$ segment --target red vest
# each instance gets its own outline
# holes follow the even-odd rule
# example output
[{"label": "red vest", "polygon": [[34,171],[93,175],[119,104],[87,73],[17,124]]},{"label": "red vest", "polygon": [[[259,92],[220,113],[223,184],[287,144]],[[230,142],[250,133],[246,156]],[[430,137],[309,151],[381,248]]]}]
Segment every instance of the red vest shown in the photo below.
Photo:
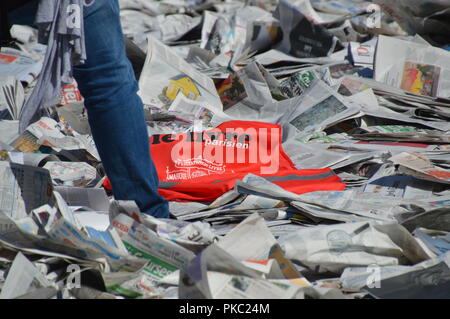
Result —
[{"label": "red vest", "polygon": [[[246,174],[250,173],[261,176],[289,191],[298,194],[316,191],[333,191],[345,189],[345,185],[329,168],[302,170],[296,169],[289,157],[285,154],[282,148],[282,131],[279,125],[261,122],[243,121],[230,121],[221,124],[216,128],[208,131],[169,135],[155,135],[150,138],[152,158],[158,173],[160,184],[159,193],[168,200],[183,200],[208,202],[213,201],[227,191],[233,188],[237,179],[242,179]],[[105,186],[110,186],[108,181]]]}]

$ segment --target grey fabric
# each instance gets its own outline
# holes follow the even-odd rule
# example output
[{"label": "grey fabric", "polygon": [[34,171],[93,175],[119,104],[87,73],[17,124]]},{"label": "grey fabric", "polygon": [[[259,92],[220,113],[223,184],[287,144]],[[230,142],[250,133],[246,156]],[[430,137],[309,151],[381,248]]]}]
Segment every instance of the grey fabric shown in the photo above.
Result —
[{"label": "grey fabric", "polygon": [[61,87],[72,82],[72,66],[84,63],[86,59],[86,53],[84,41],[83,12],[83,0],[41,0],[36,17],[36,24],[39,28],[39,42],[48,45],[44,61],[42,70],[35,88],[22,109],[19,128],[20,132],[23,132],[29,124],[35,120],[39,109],[55,105],[59,102]]}]

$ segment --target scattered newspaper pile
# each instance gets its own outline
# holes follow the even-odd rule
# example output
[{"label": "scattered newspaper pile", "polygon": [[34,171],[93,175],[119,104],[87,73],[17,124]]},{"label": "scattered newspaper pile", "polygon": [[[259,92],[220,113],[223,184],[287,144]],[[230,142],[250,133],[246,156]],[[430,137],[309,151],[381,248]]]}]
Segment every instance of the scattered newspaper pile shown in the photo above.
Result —
[{"label": "scattered newspaper pile", "polygon": [[[149,131],[154,138],[176,134],[195,136],[229,121],[263,122],[281,127],[280,146],[295,168],[305,170],[330,169],[322,178],[336,174],[345,187],[330,191],[306,176],[300,182],[289,176],[266,178],[250,170],[232,182],[233,186],[212,202],[170,199],[171,219],[157,219],[141,213],[134,202],[115,200],[104,182],[106,177],[90,131],[82,98],[75,82],[62,90],[60,104],[42,111],[42,117],[19,135],[19,117],[42,66],[45,48],[37,43],[35,29],[17,24],[11,31],[19,46],[0,50],[0,298],[89,298],[112,299],[135,298],[238,298],[267,299],[450,298],[450,50],[450,2],[439,0],[339,0],[177,1],[121,0],[121,15],[129,55],[138,78]],[[298,193],[287,190],[286,182],[313,188]],[[172,154],[157,154],[169,159]]]}]

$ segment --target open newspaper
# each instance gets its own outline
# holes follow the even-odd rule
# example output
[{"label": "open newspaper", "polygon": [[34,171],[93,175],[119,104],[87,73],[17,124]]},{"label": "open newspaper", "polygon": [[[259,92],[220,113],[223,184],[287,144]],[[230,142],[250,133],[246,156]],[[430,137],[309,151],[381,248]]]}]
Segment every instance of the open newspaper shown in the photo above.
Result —
[{"label": "open newspaper", "polygon": [[450,171],[443,169],[432,164],[431,162],[425,155],[417,153],[408,153],[404,152],[393,156],[390,160],[394,163],[400,165],[405,172],[410,173],[414,176],[420,179],[424,179],[440,183],[450,183]]},{"label": "open newspaper", "polygon": [[[298,261],[312,269],[321,272],[330,271],[339,274],[347,265],[360,266],[377,265],[389,266],[409,263],[408,259],[417,262],[429,259],[419,245],[406,229],[395,223],[380,223],[358,222],[333,225],[321,226],[309,229],[303,229],[280,238],[281,245],[285,252],[287,257]],[[310,244],[306,246],[300,246],[296,244],[308,238],[314,238],[314,240],[308,240]],[[356,256],[355,252],[359,252]]]},{"label": "open newspaper", "polygon": [[1,290],[0,299],[11,299],[19,297],[39,288],[51,287],[52,283],[20,252],[16,256],[5,283]]},{"label": "open newspaper", "polygon": [[187,265],[195,256],[192,252],[166,239],[160,237],[153,231],[124,214],[120,214],[114,220],[112,225],[117,231],[130,254],[146,259],[148,262],[144,269],[145,274],[153,281],[157,281],[162,279],[166,276]]},{"label": "open newspaper", "polygon": [[286,113],[281,120],[282,123],[288,123],[295,128],[299,136],[304,136],[317,131],[323,130],[328,127],[337,123],[360,115],[360,107],[355,104],[351,104],[337,93],[333,92],[331,88],[320,82],[318,82],[308,90],[308,94],[304,96],[299,106],[290,113]]},{"label": "open newspaper", "polygon": [[42,60],[36,60],[20,51],[10,48],[3,48],[0,52],[0,74],[3,76],[14,76],[20,81],[29,84],[35,80],[39,74],[42,68],[43,62]]},{"label": "open newspaper", "polygon": [[0,211],[14,219],[19,219],[27,216],[30,211],[42,205],[52,203],[53,200],[51,196],[52,187],[49,172],[45,169],[11,163],[3,161],[0,164]]},{"label": "open newspaper", "polygon": [[202,74],[190,65],[171,48],[166,46],[150,36],[148,40],[149,44],[146,62],[139,82],[140,86],[140,94],[144,104],[168,109],[180,92],[186,97],[190,99],[206,105],[212,111],[216,110],[221,111],[222,106],[212,79]]},{"label": "open newspaper", "polygon": [[450,66],[448,62],[450,53],[444,50],[432,46],[414,42],[397,39],[380,35],[378,42],[375,59],[375,80],[388,84],[414,94],[435,97],[442,97],[446,98],[450,97],[450,91],[449,87],[450,79]]},{"label": "open newspaper", "polygon": [[19,120],[19,115],[25,99],[25,95],[23,87],[21,83],[13,76],[3,76],[3,74],[0,78],[0,110],[7,109],[9,113],[12,120]]},{"label": "open newspaper", "polygon": [[51,118],[47,117],[42,117],[42,118],[29,126],[27,128],[23,133],[10,143],[17,151],[31,153],[36,152],[43,145],[50,147],[56,152],[64,152],[64,156],[71,158],[73,158],[72,152],[75,153],[79,153],[81,149],[86,152],[95,159],[100,160],[100,157],[91,136],[87,135],[83,135],[73,131],[70,132],[64,131],[63,123],[57,122]]},{"label": "open newspaper", "polygon": [[214,244],[213,244],[196,257],[186,270],[181,273],[180,278],[180,298],[192,297],[199,298],[240,299],[246,298],[257,299],[299,299],[303,298],[303,293],[300,286],[287,281],[281,283],[263,280],[261,275],[256,271],[239,262],[226,252]]}]

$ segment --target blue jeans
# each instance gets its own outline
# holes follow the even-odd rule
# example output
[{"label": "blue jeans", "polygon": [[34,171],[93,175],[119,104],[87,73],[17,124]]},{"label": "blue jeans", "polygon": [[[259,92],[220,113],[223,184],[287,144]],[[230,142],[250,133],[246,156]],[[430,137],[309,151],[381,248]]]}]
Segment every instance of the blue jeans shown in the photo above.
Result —
[{"label": "blue jeans", "polygon": [[159,182],[156,170],[150,155],[149,138],[144,117],[143,103],[137,93],[138,87],[131,64],[127,58],[120,21],[120,12],[118,0],[96,0],[93,5],[84,8],[84,22],[86,42],[87,58],[86,63],[74,68],[74,76],[78,83],[80,91],[84,98],[92,134],[105,170],[111,182],[115,199],[120,200],[134,200],[142,212],[160,218],[169,218],[168,203],[157,192]]},{"label": "blue jeans", "polygon": [[[87,62],[83,65],[74,68],[74,76],[85,99],[85,103],[94,140],[106,172],[111,182],[115,199],[120,200],[134,200],[142,212],[161,218],[169,217],[167,202],[157,192],[159,182],[153,162],[150,155],[147,129],[145,121],[142,101],[137,94],[138,86],[130,63],[126,56],[125,47],[120,21],[118,0],[96,0],[93,5],[84,8],[84,17],[87,57]],[[33,24],[38,1],[35,1],[11,13],[10,18],[13,23]]]}]

